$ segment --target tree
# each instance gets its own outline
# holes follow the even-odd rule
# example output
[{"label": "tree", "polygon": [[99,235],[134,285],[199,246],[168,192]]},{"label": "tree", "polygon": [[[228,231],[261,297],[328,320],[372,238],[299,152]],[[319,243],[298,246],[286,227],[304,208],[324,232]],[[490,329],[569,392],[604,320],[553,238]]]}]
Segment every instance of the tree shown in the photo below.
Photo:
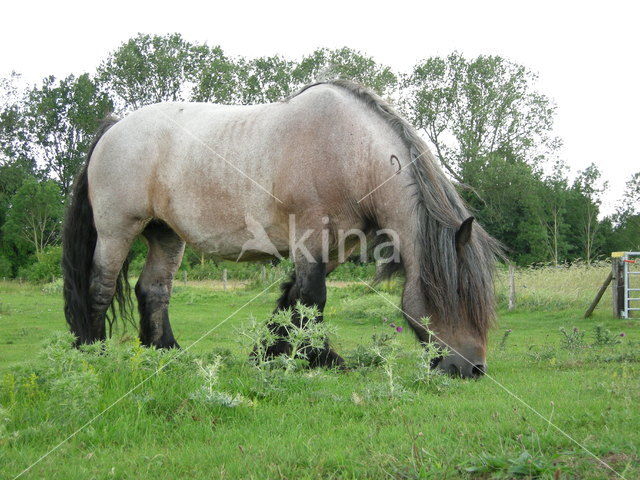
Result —
[{"label": "tree", "polygon": [[586,169],[579,171],[577,176],[572,186],[573,200],[571,207],[576,218],[578,244],[580,248],[583,258],[587,264],[591,264],[594,257],[597,253],[599,242],[598,236],[600,224],[598,220],[599,210],[602,195],[607,187],[607,183],[601,179],[601,173],[597,166],[592,163]]},{"label": "tree", "polygon": [[97,76],[103,88],[115,95],[117,111],[131,111],[149,104],[166,101],[185,101],[189,99],[197,77],[210,53],[206,47],[193,45],[182,38],[180,34],[175,33],[162,36],[156,35],[139,34],[121,45],[102,62],[98,69]]},{"label": "tree", "polygon": [[543,180],[544,184],[544,190],[539,199],[542,205],[542,213],[539,218],[540,223],[544,226],[547,232],[547,248],[554,266],[558,266],[561,260],[566,255],[568,248],[566,237],[569,226],[565,220],[568,187],[566,175],[567,167],[563,162],[559,161],[554,164],[552,173]]},{"label": "tree", "polygon": [[628,217],[640,214],[640,171],[632,175],[626,183],[623,195],[616,209],[615,220],[618,224],[623,223]]},{"label": "tree", "polygon": [[107,95],[99,91],[95,82],[87,73],[76,78],[72,75],[58,81],[52,76],[45,78],[40,87],[35,87],[29,92],[26,113],[27,123],[31,136],[31,157],[36,158],[41,162],[45,173],[54,177],[59,183],[64,196],[68,195],[72,184],[73,178],[79,167],[85,160],[87,149],[100,122],[114,107]]},{"label": "tree", "polygon": [[372,58],[358,51],[344,47],[333,50],[325,48],[318,49],[309,55],[302,58],[292,71],[292,78],[301,86],[315,81],[339,78],[349,79],[370,88],[380,95],[389,95],[397,86],[397,77],[388,66],[380,65]]},{"label": "tree", "polygon": [[239,59],[237,66],[239,102],[243,104],[272,103],[281,100],[295,92],[296,85],[292,78],[292,73],[295,67],[295,63],[280,56],[272,56],[253,59]]},{"label": "tree", "polygon": [[610,218],[605,220],[610,224],[610,228],[608,232],[606,245],[607,251],[640,251],[640,171],[630,177],[626,184],[624,192],[616,209],[616,213]]},{"label": "tree", "polygon": [[40,182],[35,178],[29,177],[22,185],[11,199],[11,206],[8,212],[6,220],[2,228],[5,238],[19,249],[40,254],[46,246],[55,244],[58,239],[63,211],[63,204],[60,189],[56,182],[49,180]]},{"label": "tree", "polygon": [[205,45],[204,46],[192,47],[192,54],[194,63],[198,66],[194,78],[195,84],[190,94],[190,99],[194,101],[224,104],[229,104],[238,100],[238,67],[233,59],[226,56],[220,47],[214,47],[210,48]]},{"label": "tree", "polygon": [[[34,159],[29,157],[29,138],[25,115],[24,94],[18,87],[19,75],[13,73],[8,77],[0,79],[0,226],[4,224],[10,204],[10,200],[27,177],[36,173],[36,165]],[[14,256],[15,252],[8,251],[8,247],[0,230],[0,248],[6,257]]]},{"label": "tree", "polygon": [[532,167],[524,162],[506,162],[501,156],[491,156],[482,162],[482,168],[470,168],[479,164],[470,165],[466,172],[466,177],[474,186],[476,191],[462,189],[461,194],[481,224],[506,247],[507,253],[518,263],[524,265],[542,261],[548,258],[547,253],[548,234],[545,228],[537,219],[543,215],[543,207],[540,200],[545,186]]},{"label": "tree", "polygon": [[553,151],[558,145],[558,141],[550,136],[555,108],[547,97],[534,90],[535,75],[524,67],[497,56],[480,56],[469,61],[457,52],[445,57],[432,57],[415,66],[410,74],[404,78],[403,108],[414,125],[425,133],[434,147],[438,158],[451,175],[459,181],[464,183],[464,170],[469,163],[482,161],[493,155],[501,155],[535,164],[546,151]]}]

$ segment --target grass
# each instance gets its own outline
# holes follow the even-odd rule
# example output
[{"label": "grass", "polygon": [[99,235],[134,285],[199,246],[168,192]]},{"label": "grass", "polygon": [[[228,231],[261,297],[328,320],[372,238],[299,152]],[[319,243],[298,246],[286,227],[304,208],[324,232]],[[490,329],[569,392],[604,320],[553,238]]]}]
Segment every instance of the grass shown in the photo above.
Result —
[{"label": "grass", "polygon": [[[592,319],[582,320],[582,313],[606,273],[606,266],[592,269],[545,269],[520,271],[517,276],[518,308],[510,312],[501,309],[499,326],[492,331],[488,359],[491,377],[473,382],[425,373],[420,350],[406,327],[400,334],[387,324],[404,325],[398,311],[363,285],[342,283],[329,287],[326,319],[336,328],[332,344],[357,367],[350,371],[258,369],[248,361],[249,345],[241,343],[239,333],[253,318],[266,319],[273,308],[277,287],[255,298],[264,286],[254,285],[221,291],[200,284],[178,285],[172,303],[172,323],[179,342],[185,348],[251,300],[249,304],[187,351],[162,352],[139,347],[131,335],[117,336],[103,346],[80,351],[70,348],[62,315],[60,293],[57,285],[35,286],[0,282],[0,478],[14,477],[150,375],[150,379],[28,471],[22,478],[164,478],[349,479],[619,478],[554,427],[558,427],[628,479],[640,478],[640,418],[637,407],[640,402],[640,331],[636,320],[612,320],[609,303],[599,307]],[[399,284],[381,285],[383,293],[398,304]],[[498,382],[546,418],[541,418],[499,386]],[[505,298],[506,281],[498,279],[499,299]],[[386,347],[390,353],[382,361],[379,352]]]}]

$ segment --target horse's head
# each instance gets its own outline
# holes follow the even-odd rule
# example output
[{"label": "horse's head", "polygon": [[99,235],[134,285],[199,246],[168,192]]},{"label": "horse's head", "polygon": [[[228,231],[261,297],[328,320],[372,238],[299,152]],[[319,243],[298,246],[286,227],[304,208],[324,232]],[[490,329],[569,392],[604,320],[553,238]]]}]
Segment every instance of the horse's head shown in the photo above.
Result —
[{"label": "horse's head", "polygon": [[431,340],[437,342],[445,353],[432,363],[449,374],[468,378],[478,378],[486,372],[486,352],[487,334],[494,316],[493,265],[495,259],[496,243],[480,226],[474,227],[474,218],[470,217],[459,225],[454,237],[455,263],[451,265],[452,278],[449,278],[448,293],[449,301],[437,302],[427,299],[427,310],[430,315]]}]

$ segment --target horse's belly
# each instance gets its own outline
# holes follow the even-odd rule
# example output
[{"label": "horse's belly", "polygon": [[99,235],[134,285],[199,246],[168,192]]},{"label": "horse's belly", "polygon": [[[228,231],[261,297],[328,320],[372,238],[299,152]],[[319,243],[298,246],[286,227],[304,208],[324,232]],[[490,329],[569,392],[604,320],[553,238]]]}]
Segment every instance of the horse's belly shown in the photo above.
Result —
[{"label": "horse's belly", "polygon": [[231,215],[226,214],[200,216],[184,215],[178,218],[174,217],[168,221],[182,238],[190,245],[198,250],[220,258],[246,261],[288,255],[288,232],[283,228],[271,220],[267,214],[255,215],[246,212],[243,219],[241,214]]}]

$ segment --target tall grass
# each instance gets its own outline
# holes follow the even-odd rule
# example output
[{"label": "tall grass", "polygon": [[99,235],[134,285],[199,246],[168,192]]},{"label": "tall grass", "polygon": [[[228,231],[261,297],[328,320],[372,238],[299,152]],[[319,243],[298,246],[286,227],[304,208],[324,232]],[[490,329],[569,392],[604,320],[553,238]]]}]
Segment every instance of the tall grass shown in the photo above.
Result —
[{"label": "tall grass", "polygon": [[[576,263],[569,265],[553,266],[547,265],[516,269],[515,277],[516,307],[532,310],[552,310],[574,308],[586,308],[593,299],[598,289],[606,278],[611,269],[610,262],[600,262],[595,264],[587,265],[583,263]],[[497,275],[496,288],[498,299],[501,306],[506,306],[508,299],[509,292],[508,269],[500,268]],[[611,310],[611,294],[604,294],[598,308]]]}]

